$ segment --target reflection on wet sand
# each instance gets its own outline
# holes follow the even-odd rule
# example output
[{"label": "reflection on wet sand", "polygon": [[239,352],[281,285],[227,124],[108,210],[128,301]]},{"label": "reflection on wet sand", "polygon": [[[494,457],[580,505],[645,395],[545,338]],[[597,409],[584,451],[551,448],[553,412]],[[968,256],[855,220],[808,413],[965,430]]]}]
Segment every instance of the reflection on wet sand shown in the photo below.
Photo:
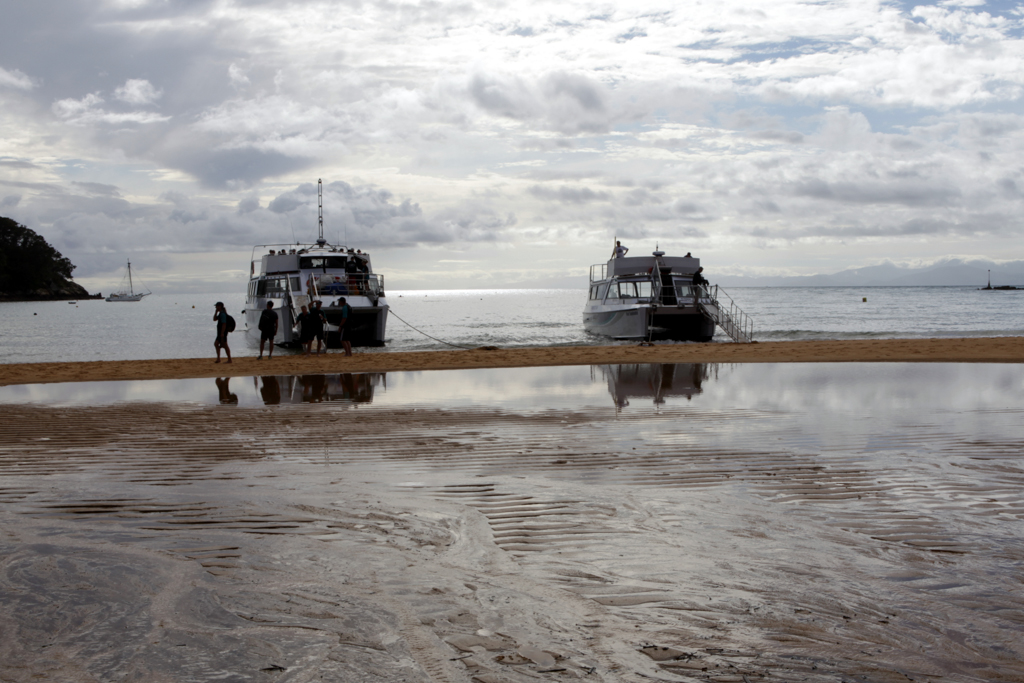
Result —
[{"label": "reflection on wet sand", "polygon": [[230,380],[229,376],[224,378],[217,378],[215,381],[217,387],[219,403],[225,405],[236,405],[240,402],[237,394],[231,392],[230,387]]},{"label": "reflection on wet sand", "polygon": [[[252,379],[265,405],[275,405],[283,403],[317,403],[338,401],[353,403],[372,403],[375,387],[382,385],[386,387],[386,373],[343,373],[336,375],[266,376]],[[225,403],[223,396],[220,403]]]},{"label": "reflection on wet sand", "polygon": [[[908,385],[891,367],[853,368],[864,386],[841,386],[844,410],[836,411],[820,374],[803,376],[805,407],[743,399],[739,388],[773,398],[799,368],[776,368],[761,385],[744,378],[729,386],[730,401],[712,402],[729,376],[703,366],[595,370],[612,394],[613,406],[598,383],[598,405],[510,410],[485,406],[362,405],[359,410],[336,410],[323,396],[361,395],[343,379],[259,378],[259,396],[276,408],[149,402],[96,407],[7,406],[0,457],[0,660],[10,680],[308,680],[443,682],[620,681],[958,681],[1024,680],[1024,602],[1017,568],[1024,562],[1023,369],[1007,366],[984,376],[984,396],[1003,391],[993,408],[955,407],[973,391],[970,377],[941,376],[942,391],[922,392],[897,412],[882,401]],[[234,387],[218,382],[218,397],[249,390],[248,380]]]},{"label": "reflection on wet sand", "polygon": [[607,381],[609,392],[617,408],[621,409],[630,406],[629,398],[651,399],[655,405],[665,404],[667,398],[684,397],[688,400],[702,391],[702,384],[710,378],[717,370],[717,364],[687,363],[683,364],[638,364],[594,366]]}]

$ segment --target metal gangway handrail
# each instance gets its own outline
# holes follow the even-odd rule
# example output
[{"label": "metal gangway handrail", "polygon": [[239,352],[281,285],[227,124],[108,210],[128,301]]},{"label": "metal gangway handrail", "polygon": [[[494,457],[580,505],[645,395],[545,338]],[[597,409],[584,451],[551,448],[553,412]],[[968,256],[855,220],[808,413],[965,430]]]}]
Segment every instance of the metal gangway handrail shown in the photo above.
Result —
[{"label": "metal gangway handrail", "polygon": [[[734,342],[743,343],[749,343],[753,341],[753,320],[739,308],[728,294],[717,285],[703,285],[698,287],[698,291],[704,293],[703,297],[698,294],[697,302],[700,307]],[[727,306],[722,306],[722,299],[727,300]]]}]

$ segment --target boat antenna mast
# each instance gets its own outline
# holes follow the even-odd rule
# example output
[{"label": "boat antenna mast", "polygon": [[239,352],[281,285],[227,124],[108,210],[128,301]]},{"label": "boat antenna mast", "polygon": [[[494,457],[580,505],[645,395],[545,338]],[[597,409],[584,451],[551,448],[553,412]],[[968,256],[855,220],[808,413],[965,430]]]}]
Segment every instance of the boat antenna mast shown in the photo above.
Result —
[{"label": "boat antenna mast", "polygon": [[129,293],[133,295],[134,294],[133,289],[133,285],[131,275],[130,264],[130,260],[128,260],[127,265],[127,273],[129,281]]},{"label": "boat antenna mast", "polygon": [[326,243],[323,232],[322,183],[322,179],[318,179],[318,217],[319,231],[317,243],[322,248]]}]

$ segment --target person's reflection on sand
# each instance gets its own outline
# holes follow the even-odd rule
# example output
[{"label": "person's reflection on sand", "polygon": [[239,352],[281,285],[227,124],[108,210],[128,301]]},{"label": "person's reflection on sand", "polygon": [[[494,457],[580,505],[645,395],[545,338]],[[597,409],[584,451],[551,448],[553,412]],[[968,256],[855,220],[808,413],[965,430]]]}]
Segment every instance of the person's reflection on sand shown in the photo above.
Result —
[{"label": "person's reflection on sand", "polygon": [[222,404],[238,404],[239,400],[237,395],[230,392],[229,383],[231,378],[217,378],[216,381],[219,397],[219,402]]},{"label": "person's reflection on sand", "polygon": [[327,391],[327,383],[325,375],[310,375],[301,377],[300,381],[303,387],[303,402],[323,402],[326,397]]},{"label": "person's reflection on sand", "polygon": [[265,405],[276,405],[281,403],[281,393],[279,381],[276,376],[261,377],[262,385],[260,391],[262,399]]},{"label": "person's reflection on sand", "polygon": [[372,402],[374,390],[373,378],[370,374],[344,373],[339,375],[339,382],[342,389],[341,400],[349,400],[356,403],[367,403]]}]

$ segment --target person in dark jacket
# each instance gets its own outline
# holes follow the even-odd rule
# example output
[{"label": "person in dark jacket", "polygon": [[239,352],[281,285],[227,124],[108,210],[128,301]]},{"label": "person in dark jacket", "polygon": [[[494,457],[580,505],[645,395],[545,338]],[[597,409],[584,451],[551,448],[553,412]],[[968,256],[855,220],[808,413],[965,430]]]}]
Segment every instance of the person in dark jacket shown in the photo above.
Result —
[{"label": "person in dark jacket", "polygon": [[699,267],[693,277],[692,282],[693,285],[703,287],[709,284],[707,280],[702,276],[703,267]]},{"label": "person in dark jacket", "polygon": [[278,331],[278,314],[273,310],[273,301],[268,301],[265,309],[262,313],[258,324],[258,328],[261,333],[259,355],[257,360],[262,359],[263,355],[264,343],[269,341],[269,346],[268,359],[272,357],[274,345],[274,339]]},{"label": "person in dark jacket", "polygon": [[[326,316],[322,310],[322,302],[318,300],[313,303],[313,307],[310,313],[313,324],[313,336],[317,344],[316,356],[321,354],[321,347],[326,355],[325,331],[327,323]],[[312,341],[310,346],[312,347]]]},{"label": "person in dark jacket", "polygon": [[342,343],[344,351],[346,356],[352,356],[350,336],[350,329],[348,325],[352,309],[346,302],[346,298],[340,298],[339,302],[341,306],[341,316],[339,326],[339,338]]},{"label": "person in dark jacket", "polygon": [[300,343],[305,351],[305,355],[309,355],[312,337],[312,322],[311,317],[306,305],[302,305],[300,313],[296,317],[296,325],[298,328]]},{"label": "person in dark jacket", "polygon": [[214,344],[217,355],[216,363],[221,363],[221,350],[223,349],[226,354],[226,363],[232,363],[231,354],[227,339],[228,333],[228,315],[222,302],[215,303],[215,312],[213,319],[216,323],[216,336]]}]

